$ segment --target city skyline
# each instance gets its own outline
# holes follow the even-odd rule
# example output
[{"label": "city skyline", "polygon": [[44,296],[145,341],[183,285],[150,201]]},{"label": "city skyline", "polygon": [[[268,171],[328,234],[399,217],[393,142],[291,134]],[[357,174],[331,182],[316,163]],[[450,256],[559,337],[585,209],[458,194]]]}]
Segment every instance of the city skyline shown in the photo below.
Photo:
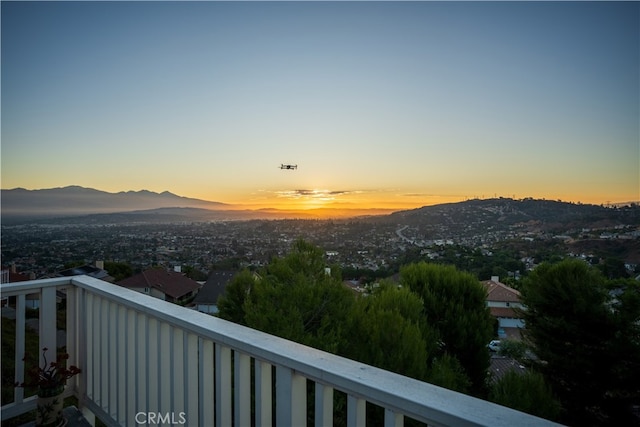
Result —
[{"label": "city skyline", "polygon": [[[639,3],[553,2],[352,2],[2,2],[2,188],[39,189],[79,185],[109,192],[147,190],[243,206],[300,209],[336,207],[403,209],[491,196],[543,198],[597,204],[640,200]],[[298,164],[297,170],[280,170],[282,164]]]}]

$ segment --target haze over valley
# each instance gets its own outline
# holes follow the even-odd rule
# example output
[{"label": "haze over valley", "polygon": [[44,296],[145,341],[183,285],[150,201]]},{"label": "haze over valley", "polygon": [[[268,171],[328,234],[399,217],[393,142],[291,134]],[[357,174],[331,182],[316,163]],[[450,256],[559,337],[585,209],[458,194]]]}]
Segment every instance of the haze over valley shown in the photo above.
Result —
[{"label": "haze over valley", "polygon": [[358,207],[344,208],[323,208],[297,209],[249,208],[238,204],[234,205],[179,196],[166,191],[159,193],[145,190],[137,191],[124,191],[113,193],[77,186],[36,190],[16,189],[1,190],[2,220],[12,222],[26,219],[63,217],[96,214],[132,213],[136,210],[138,215],[150,214],[149,210],[156,210],[155,214],[173,215],[210,220],[266,219],[297,218],[329,218],[387,214],[396,210]]}]

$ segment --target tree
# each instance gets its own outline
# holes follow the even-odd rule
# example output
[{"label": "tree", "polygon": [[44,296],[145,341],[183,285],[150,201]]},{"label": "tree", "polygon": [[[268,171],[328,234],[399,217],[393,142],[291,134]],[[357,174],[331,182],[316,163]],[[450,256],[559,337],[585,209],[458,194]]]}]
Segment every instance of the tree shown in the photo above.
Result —
[{"label": "tree", "polygon": [[625,266],[624,260],[619,258],[610,256],[606,258],[600,263],[596,266],[602,273],[606,277],[610,279],[623,278],[629,277],[628,273]]},{"label": "tree", "polygon": [[198,281],[206,281],[207,279],[207,274],[200,270],[199,270],[192,266],[185,266],[181,269],[185,275],[193,280]]},{"label": "tree", "polygon": [[486,346],[493,335],[493,322],[486,304],[486,291],[477,278],[468,273],[458,271],[455,267],[422,262],[402,267],[401,272],[401,283],[419,295],[423,301],[426,322],[437,331],[442,343],[442,351],[457,359],[471,382],[471,392],[479,396],[485,391],[487,372],[489,365],[489,354]]},{"label": "tree", "polygon": [[463,393],[467,393],[471,385],[469,378],[466,374],[464,369],[457,358],[446,353],[434,358],[431,362],[426,381],[436,385]]},{"label": "tree", "polygon": [[630,422],[630,404],[638,402],[638,367],[640,339],[638,324],[640,317],[640,305],[636,287],[625,291],[614,301],[606,285],[606,280],[598,270],[579,260],[569,259],[553,265],[543,264],[536,268],[524,282],[521,294],[523,304],[528,308],[522,312],[526,323],[525,338],[532,344],[539,359],[535,366],[543,375],[561,401],[566,411],[563,421],[577,425],[618,425]]},{"label": "tree", "polygon": [[528,371],[522,374],[515,371],[509,371],[490,388],[489,400],[498,404],[541,417],[552,420],[556,420],[561,410],[561,406],[546,383],[542,375],[534,371]]},{"label": "tree", "polygon": [[327,272],[322,250],[315,246],[302,240],[297,240],[294,244],[291,252],[285,258],[274,258],[263,273],[263,277],[254,284],[243,306],[246,324],[250,327],[317,348],[335,353],[343,346],[344,332],[344,325],[350,313],[354,298],[353,293],[342,284],[339,272]]},{"label": "tree", "polygon": [[218,303],[219,317],[239,324],[246,325],[244,310],[244,305],[250,291],[256,280],[254,276],[250,271],[245,269],[233,277],[229,284],[227,285],[223,294],[218,299]]},{"label": "tree", "polygon": [[113,277],[115,282],[118,282],[124,279],[133,275],[133,269],[130,264],[118,262],[105,261],[104,266],[105,270]]},{"label": "tree", "polygon": [[613,318],[612,336],[608,348],[609,352],[614,356],[615,361],[611,368],[610,382],[607,392],[608,399],[604,402],[612,424],[622,425],[631,423],[628,418],[633,418],[636,424],[640,425],[637,417],[630,416],[630,408],[640,407],[640,284],[632,279],[609,281],[607,284],[611,298],[609,304]]},{"label": "tree", "polygon": [[349,338],[342,353],[347,357],[378,367],[422,380],[426,379],[428,356],[436,351],[436,333],[426,323],[423,314],[423,304],[418,296],[406,288],[398,288],[392,284],[385,283],[368,297],[357,298],[348,321]]},{"label": "tree", "polygon": [[520,362],[524,362],[528,357],[529,353],[529,349],[526,343],[520,340],[510,339],[503,339],[500,343],[500,347],[498,353],[501,356],[507,357],[511,358]]}]

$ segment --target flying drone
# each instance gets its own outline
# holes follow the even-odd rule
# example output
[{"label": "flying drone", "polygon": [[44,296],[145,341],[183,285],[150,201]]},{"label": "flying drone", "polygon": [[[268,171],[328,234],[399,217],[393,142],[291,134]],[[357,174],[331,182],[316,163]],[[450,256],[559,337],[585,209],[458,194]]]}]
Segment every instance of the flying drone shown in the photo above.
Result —
[{"label": "flying drone", "polygon": [[297,169],[297,165],[287,164],[281,164],[280,167],[280,169],[287,170],[293,170]]}]

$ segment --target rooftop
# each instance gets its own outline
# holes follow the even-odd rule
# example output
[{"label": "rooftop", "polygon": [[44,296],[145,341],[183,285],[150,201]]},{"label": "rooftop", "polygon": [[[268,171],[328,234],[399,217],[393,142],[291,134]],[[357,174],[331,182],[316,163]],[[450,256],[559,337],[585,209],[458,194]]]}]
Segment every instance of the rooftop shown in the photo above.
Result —
[{"label": "rooftop", "polygon": [[117,282],[117,285],[127,288],[137,289],[146,288],[154,288],[173,298],[177,299],[191,292],[196,291],[200,288],[199,284],[182,273],[168,270],[161,268],[151,268],[139,274],[127,278]]},{"label": "rooftop", "polygon": [[487,301],[504,302],[509,302],[520,303],[520,292],[500,282],[495,278],[491,280],[481,281],[487,290],[488,295],[487,297]]}]

